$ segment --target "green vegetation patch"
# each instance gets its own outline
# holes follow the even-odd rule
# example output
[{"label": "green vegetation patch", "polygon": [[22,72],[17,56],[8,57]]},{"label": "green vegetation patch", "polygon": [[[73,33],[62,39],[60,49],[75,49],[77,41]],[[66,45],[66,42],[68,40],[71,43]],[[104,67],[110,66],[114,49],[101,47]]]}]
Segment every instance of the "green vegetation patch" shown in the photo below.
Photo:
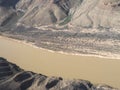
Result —
[{"label": "green vegetation patch", "polygon": [[61,23],[58,24],[61,26],[66,24],[70,22],[72,17],[72,15],[67,16]]}]

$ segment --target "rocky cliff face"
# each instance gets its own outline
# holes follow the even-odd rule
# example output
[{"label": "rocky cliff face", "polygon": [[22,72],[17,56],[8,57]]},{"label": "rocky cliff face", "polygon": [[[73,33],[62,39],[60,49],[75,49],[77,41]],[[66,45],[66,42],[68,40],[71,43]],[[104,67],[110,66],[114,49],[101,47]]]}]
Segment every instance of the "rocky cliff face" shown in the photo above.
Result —
[{"label": "rocky cliff face", "polygon": [[70,0],[40,0],[32,1],[34,0],[29,0],[29,3],[22,0],[21,1],[17,6],[19,9],[23,9],[24,11],[24,9],[20,7],[23,6],[25,3],[28,4],[27,7],[28,8],[27,11],[26,11],[24,16],[20,19],[20,23],[27,25],[37,26],[38,27],[46,25],[60,24],[59,23],[70,15],[70,13],[71,9],[77,6],[82,3],[82,0],[76,0],[78,1]]},{"label": "rocky cliff face", "polygon": [[8,9],[12,9],[12,8],[16,11],[14,12],[23,11],[24,13],[24,14],[22,18],[18,21],[18,23],[30,26],[38,27],[42,26],[51,25],[65,25],[69,27],[69,25],[73,25],[71,26],[75,28],[77,27],[82,28],[101,28],[99,27],[108,28],[119,28],[120,23],[119,22],[120,14],[119,9],[120,11],[120,1],[118,0],[79,0],[40,0],[10,0],[7,2],[3,0],[1,0],[0,3],[0,7],[5,8],[3,9],[7,8],[8,11],[6,11],[7,14],[9,10]]},{"label": "rocky cliff face", "polygon": [[[119,3],[120,5],[120,1],[118,0],[81,0],[44,0],[20,0],[20,1],[16,6],[18,10],[26,11],[23,17],[19,20],[19,23],[24,24],[30,26],[38,27],[48,25],[65,25],[69,27],[69,24],[73,26],[74,28],[78,27],[85,28],[101,28],[99,27],[108,28],[119,28],[120,23],[119,22],[120,14],[119,9],[120,11]],[[15,2],[15,0],[8,6],[16,7],[14,5],[18,0]],[[4,4],[7,5],[7,4],[8,3]]]},{"label": "rocky cliff face", "polygon": [[[119,0],[105,0],[107,1],[101,0],[76,0],[78,1],[72,0],[52,0],[44,1],[40,0],[42,1],[37,2],[39,1],[34,2],[34,8],[29,7],[29,9],[25,16],[21,21],[25,23],[26,24],[30,25],[31,24],[36,26],[39,27],[42,25],[50,25],[52,24],[65,25],[69,27],[69,24],[73,26],[71,27],[77,28],[75,27],[88,28],[101,28],[99,27],[108,28],[119,28],[120,23],[119,22],[120,14],[119,9],[120,11],[119,2],[120,4]],[[30,20],[32,21],[27,21]],[[46,21],[47,19],[47,23]]]},{"label": "rocky cliff face", "polygon": [[66,80],[60,77],[50,77],[40,74],[34,73],[30,71],[25,71],[16,65],[7,61],[6,59],[0,57],[0,90],[118,90],[120,89],[116,89],[106,85],[95,85],[88,81],[82,80],[78,79],[80,80]]}]

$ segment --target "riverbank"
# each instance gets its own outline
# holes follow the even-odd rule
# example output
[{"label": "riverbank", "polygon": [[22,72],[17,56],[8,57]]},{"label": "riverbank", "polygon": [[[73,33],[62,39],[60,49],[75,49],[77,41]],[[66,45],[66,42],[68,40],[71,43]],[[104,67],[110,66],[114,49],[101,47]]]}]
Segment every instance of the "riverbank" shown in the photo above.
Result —
[{"label": "riverbank", "polygon": [[52,53],[57,53],[66,55],[79,56],[88,57],[92,57],[104,59],[114,59],[118,60],[116,59],[120,60],[120,56],[118,54],[114,54],[114,55],[111,53],[105,53],[109,56],[104,55],[106,56],[104,56],[93,54],[86,54],[74,53],[76,52],[73,53],[69,52],[69,53],[61,51],[54,51],[49,49],[38,47],[40,46],[34,45],[36,44],[25,40],[14,39],[16,38],[14,36],[12,37],[6,34],[5,35],[1,35],[0,38],[4,38],[8,40],[10,40],[14,42],[20,43],[26,45],[31,46],[31,47],[43,50],[48,51]]},{"label": "riverbank", "polygon": [[1,49],[0,56],[1,56],[9,59],[10,61],[15,63],[26,70],[33,71],[38,73],[42,73],[49,76],[61,76],[65,78],[69,78],[73,79],[73,78],[77,79],[79,78],[91,81],[95,83],[103,83],[116,87],[120,87],[119,82],[120,84],[120,69],[119,71],[120,65],[120,60],[110,59],[101,58],[85,56],[68,55],[52,52],[48,52],[50,51],[46,50],[35,48],[34,49],[32,45],[29,45],[21,43],[21,41],[11,39],[3,37],[0,37],[0,51]]},{"label": "riverbank", "polygon": [[13,63],[9,62],[8,61],[8,60],[2,57],[0,57],[0,69],[1,67],[0,72],[1,70],[0,75],[0,90],[19,90],[17,89],[22,90],[27,90],[25,89],[34,90],[46,90],[50,89],[55,90],[76,90],[74,89],[79,90],[119,90],[119,89],[103,84],[94,84],[91,82],[86,80],[76,79],[73,80],[72,78],[71,80],[60,77],[50,76],[52,77],[41,74],[36,73],[32,71],[26,71],[20,67]]},{"label": "riverbank", "polygon": [[33,45],[33,46],[38,47],[42,49],[48,50],[53,52],[53,51],[61,53],[74,55],[87,56],[93,56],[103,58],[105,58],[120,59],[120,49],[119,51],[120,44],[119,35],[120,33],[115,31],[117,29],[113,30],[100,30],[100,31],[96,29],[92,29],[86,30],[88,29],[74,30],[53,30],[49,30],[49,28],[45,30],[41,29],[39,29],[31,27],[21,26],[19,26],[14,29],[16,30],[10,30],[1,32],[1,35],[17,40],[24,41]]}]

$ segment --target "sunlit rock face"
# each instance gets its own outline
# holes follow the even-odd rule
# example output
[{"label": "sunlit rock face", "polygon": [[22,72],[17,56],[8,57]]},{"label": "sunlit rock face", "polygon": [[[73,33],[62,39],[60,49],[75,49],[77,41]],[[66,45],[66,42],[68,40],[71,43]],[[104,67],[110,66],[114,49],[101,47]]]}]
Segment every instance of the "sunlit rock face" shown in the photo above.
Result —
[{"label": "sunlit rock face", "polygon": [[102,28],[100,27],[105,28],[120,28],[120,24],[119,20],[120,16],[120,8],[119,6],[120,0],[91,0],[93,1],[89,0],[83,0],[87,2],[86,3],[82,3],[80,7],[79,6],[74,14],[72,19],[73,19],[71,23],[75,26],[81,27],[86,28],[84,27],[89,28],[89,27],[92,28]]},{"label": "sunlit rock face", "polygon": [[36,0],[20,0],[18,4],[17,2],[16,9],[18,10],[22,10],[24,12],[28,10],[30,5],[32,5],[32,3]]},{"label": "sunlit rock face", "polygon": [[45,26],[49,26],[53,25],[64,26],[76,28],[107,28],[105,29],[114,28],[120,28],[120,24],[119,20],[120,16],[120,1],[118,0],[79,0],[19,0],[11,0],[7,1],[5,0],[1,0],[0,2],[0,6],[6,8],[7,8],[8,11],[4,11],[7,13],[9,12],[8,8],[10,8],[11,7],[15,9],[16,7],[16,11],[23,11],[24,13],[24,14],[18,23],[21,24],[19,23],[29,26],[38,27]]},{"label": "sunlit rock face", "polygon": [[19,67],[14,64],[13,64],[9,62],[5,59],[0,57],[0,90],[119,90],[106,85],[93,85],[91,82],[83,80],[66,80],[60,77],[49,77],[41,74],[37,74],[29,71],[25,71]]},{"label": "sunlit rock face", "polygon": [[43,25],[53,25],[51,24],[63,25],[68,24],[73,25],[74,29],[75,27],[88,28],[119,28],[120,22],[119,24],[120,12],[120,5],[119,7],[120,1],[118,0],[81,0],[44,0],[34,0],[36,1],[30,0],[21,0],[19,4],[18,3],[18,8],[20,7],[22,10],[26,6],[28,9],[23,17],[20,21],[20,23],[28,25],[31,25],[39,27]]},{"label": "sunlit rock face", "polygon": [[[76,0],[78,1],[72,0],[36,0],[34,1],[30,0],[28,1],[33,3],[27,7],[28,9],[23,17],[20,21],[20,23],[30,25],[36,26],[38,27],[44,25],[49,25],[56,24],[60,23],[60,21],[68,17],[70,13],[71,8],[75,7],[80,4],[81,4],[82,0]],[[23,3],[29,4],[22,0],[21,1],[18,5],[18,7],[22,7],[21,6],[25,4]]]}]

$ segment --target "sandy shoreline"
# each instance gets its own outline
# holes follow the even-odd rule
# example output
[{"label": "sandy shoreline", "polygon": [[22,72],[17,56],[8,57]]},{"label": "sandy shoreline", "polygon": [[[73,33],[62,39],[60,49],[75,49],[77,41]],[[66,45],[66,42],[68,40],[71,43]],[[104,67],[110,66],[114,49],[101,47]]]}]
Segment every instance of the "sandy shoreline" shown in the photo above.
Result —
[{"label": "sandy shoreline", "polygon": [[[42,50],[48,51],[52,53],[56,53],[68,55],[74,55],[79,56],[92,57],[102,58],[107,59],[120,59],[120,55],[115,55],[114,53],[114,55],[109,53],[111,55],[108,56],[95,55],[91,54],[85,54],[71,53],[69,51],[69,53],[61,51],[55,51],[43,48],[39,47],[35,45],[33,44],[35,43],[25,41],[24,39],[24,41],[20,40],[19,40],[5,36],[0,36],[0,38],[2,38],[10,40],[15,42],[25,44],[23,45],[28,45],[34,48],[36,48]],[[106,54],[108,55],[108,53]],[[110,57],[109,58],[109,56],[110,56]]]}]

